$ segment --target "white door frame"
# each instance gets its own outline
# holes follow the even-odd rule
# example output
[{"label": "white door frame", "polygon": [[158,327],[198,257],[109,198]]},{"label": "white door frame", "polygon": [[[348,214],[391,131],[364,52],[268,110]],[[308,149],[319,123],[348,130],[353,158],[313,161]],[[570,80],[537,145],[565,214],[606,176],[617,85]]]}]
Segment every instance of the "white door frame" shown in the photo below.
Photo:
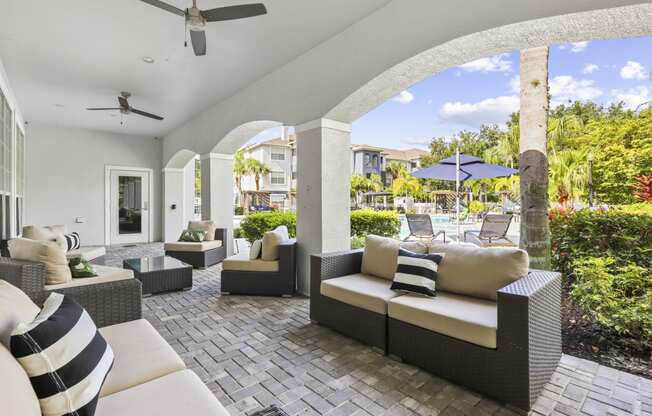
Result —
[{"label": "white door frame", "polygon": [[149,202],[148,217],[149,219],[148,242],[153,242],[153,211],[152,207],[153,177],[153,169],[148,168],[110,165],[105,165],[105,201],[104,205],[105,215],[105,245],[109,246],[111,242],[111,214],[110,210],[111,194],[111,170],[119,170],[143,172],[149,173],[149,193],[148,198]]}]

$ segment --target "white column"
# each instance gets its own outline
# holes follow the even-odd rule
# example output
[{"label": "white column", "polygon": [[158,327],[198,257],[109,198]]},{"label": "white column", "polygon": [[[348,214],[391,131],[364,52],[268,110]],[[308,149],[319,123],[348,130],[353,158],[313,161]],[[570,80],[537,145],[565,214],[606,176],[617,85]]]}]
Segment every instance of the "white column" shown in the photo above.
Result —
[{"label": "white column", "polygon": [[233,164],[233,154],[224,154],[210,153],[201,156],[201,177],[202,219],[207,220],[213,220],[218,228],[227,228],[227,255],[233,255],[233,246],[234,196],[234,182],[232,170]]},{"label": "white column", "polygon": [[176,241],[185,227],[184,222],[184,183],[183,179],[184,173],[184,169],[170,168],[165,168],[163,171],[163,240],[166,242]]},{"label": "white column", "polygon": [[350,179],[351,173],[350,136],[351,128],[350,124],[324,119],[318,119],[296,127],[297,143],[297,229],[298,251],[297,265],[298,273],[298,288],[301,293],[308,295],[310,290],[310,277],[309,273],[310,255],[314,254],[346,250],[350,249]]}]

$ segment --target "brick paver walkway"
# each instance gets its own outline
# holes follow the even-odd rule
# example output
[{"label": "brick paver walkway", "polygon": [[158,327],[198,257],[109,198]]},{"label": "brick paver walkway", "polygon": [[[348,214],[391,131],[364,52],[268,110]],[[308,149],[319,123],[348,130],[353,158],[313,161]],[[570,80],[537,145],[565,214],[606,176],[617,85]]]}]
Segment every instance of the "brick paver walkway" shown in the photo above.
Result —
[{"label": "brick paver walkway", "polygon": [[[412,366],[401,363],[370,348],[310,322],[308,315],[309,299],[301,297],[287,298],[220,296],[220,265],[209,269],[194,271],[194,287],[192,291],[155,295],[144,300],[144,315],[184,359],[188,367],[196,372],[234,416],[247,414],[273,403],[280,405],[289,415],[443,415],[514,415],[516,411]],[[564,355],[559,367],[532,410],[531,415],[632,415],[652,416],[652,381],[604,367],[592,362]],[[109,264],[120,266],[123,258],[163,253],[160,243],[143,246],[110,249],[106,258]]]}]

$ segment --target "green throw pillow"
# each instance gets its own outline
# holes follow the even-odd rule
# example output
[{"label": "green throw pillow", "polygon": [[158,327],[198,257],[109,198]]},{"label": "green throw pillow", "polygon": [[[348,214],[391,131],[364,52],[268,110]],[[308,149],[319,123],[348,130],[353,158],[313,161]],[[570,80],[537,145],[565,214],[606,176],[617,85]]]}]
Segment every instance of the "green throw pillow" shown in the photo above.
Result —
[{"label": "green throw pillow", "polygon": [[87,260],[81,257],[76,257],[69,260],[69,267],[71,271],[72,278],[81,278],[96,277],[97,275],[91,263]]},{"label": "green throw pillow", "polygon": [[179,239],[180,242],[200,242],[204,241],[206,234],[206,232],[201,230],[184,230],[181,235]]}]

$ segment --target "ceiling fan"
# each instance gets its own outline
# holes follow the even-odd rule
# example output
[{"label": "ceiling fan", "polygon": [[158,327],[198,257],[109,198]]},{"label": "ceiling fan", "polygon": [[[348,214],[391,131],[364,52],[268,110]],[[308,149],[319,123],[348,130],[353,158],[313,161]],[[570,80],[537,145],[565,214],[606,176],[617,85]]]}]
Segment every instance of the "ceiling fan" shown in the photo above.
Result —
[{"label": "ceiling fan", "polygon": [[129,105],[128,100],[132,93],[126,92],[121,92],[121,95],[117,97],[119,103],[119,107],[113,108],[87,108],[87,110],[96,111],[100,111],[119,110],[122,114],[127,115],[132,113],[153,119],[158,120],[163,120],[163,117],[156,115],[140,110],[134,108]]},{"label": "ceiling fan", "polygon": [[267,12],[265,5],[261,3],[244,4],[233,6],[222,7],[206,10],[199,10],[196,5],[196,0],[193,0],[193,6],[184,10],[158,0],[140,0],[151,5],[183,17],[185,18],[186,26],[190,31],[191,42],[196,56],[202,56],[206,55],[206,43],[205,26],[207,22],[213,22],[231,20],[252,17],[266,14]]}]

